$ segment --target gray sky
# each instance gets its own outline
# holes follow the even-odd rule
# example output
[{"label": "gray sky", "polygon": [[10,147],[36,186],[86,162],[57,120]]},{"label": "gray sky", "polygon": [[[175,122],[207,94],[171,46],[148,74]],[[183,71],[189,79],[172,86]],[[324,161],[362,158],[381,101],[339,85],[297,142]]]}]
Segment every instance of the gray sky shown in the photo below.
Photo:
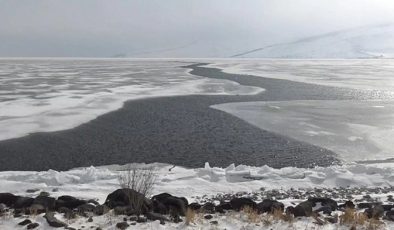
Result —
[{"label": "gray sky", "polygon": [[132,56],[148,56],[159,53],[163,56],[186,56],[191,57],[224,56],[229,53],[256,48],[274,43],[284,42],[309,36],[348,28],[394,22],[394,1],[390,0],[61,0],[0,0],[0,56],[7,57],[23,56],[96,57],[108,57],[122,53]]}]

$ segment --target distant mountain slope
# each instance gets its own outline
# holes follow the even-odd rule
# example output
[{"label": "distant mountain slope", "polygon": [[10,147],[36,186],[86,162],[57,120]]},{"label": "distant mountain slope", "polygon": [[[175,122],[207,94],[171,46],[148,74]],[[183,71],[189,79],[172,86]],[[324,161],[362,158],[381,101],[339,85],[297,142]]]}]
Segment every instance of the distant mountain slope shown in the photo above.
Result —
[{"label": "distant mountain slope", "polygon": [[334,32],[325,34],[318,36],[310,37],[292,42],[272,45],[245,51],[231,56],[234,57],[257,58],[394,58],[394,24],[387,25],[372,26]]}]

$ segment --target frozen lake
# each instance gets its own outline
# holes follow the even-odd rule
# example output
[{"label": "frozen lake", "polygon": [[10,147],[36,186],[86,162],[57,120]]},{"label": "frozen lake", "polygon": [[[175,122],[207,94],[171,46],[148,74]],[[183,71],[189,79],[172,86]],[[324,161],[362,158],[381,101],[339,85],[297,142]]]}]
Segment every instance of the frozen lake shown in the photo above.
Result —
[{"label": "frozen lake", "polygon": [[[120,59],[0,59],[0,151],[3,155],[0,164],[4,170],[27,170],[41,170],[51,168],[62,170],[80,166],[118,164],[129,162],[160,162],[198,168],[207,161],[216,166],[225,167],[232,163],[260,166],[265,164],[277,168],[289,166],[299,167],[328,166],[337,162],[337,158],[345,162],[386,160],[394,157],[392,137],[394,133],[394,60],[232,60],[149,60]],[[198,65],[184,66],[198,62],[211,63]]]},{"label": "frozen lake", "polygon": [[205,78],[189,74],[187,69],[180,68],[188,63],[173,61],[147,60],[122,60],[110,59],[106,60],[68,59],[30,59],[25,60],[17,59],[0,59],[0,140],[24,136],[29,133],[54,131],[72,128],[91,120],[102,114],[121,108],[124,102],[128,100],[164,96],[189,95],[242,95],[255,94],[261,92],[262,88],[255,87],[241,86],[235,82]]}]

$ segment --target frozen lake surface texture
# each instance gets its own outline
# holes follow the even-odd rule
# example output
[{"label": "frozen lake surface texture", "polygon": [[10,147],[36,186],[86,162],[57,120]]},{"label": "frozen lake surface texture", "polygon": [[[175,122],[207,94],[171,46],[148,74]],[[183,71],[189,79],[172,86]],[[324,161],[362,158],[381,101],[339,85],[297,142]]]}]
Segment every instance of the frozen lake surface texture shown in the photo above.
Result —
[{"label": "frozen lake surface texture", "polygon": [[102,114],[120,108],[126,100],[163,96],[187,95],[200,94],[204,95],[215,94],[219,95],[254,94],[262,91],[262,88],[241,86],[235,82],[198,77],[188,74],[186,69],[180,67],[186,63],[171,61],[148,61],[88,60],[0,60],[0,140],[23,136],[30,133],[62,130],[71,128],[93,119]]},{"label": "frozen lake surface texture", "polygon": [[394,157],[394,143],[392,139],[394,132],[394,105],[391,97],[386,95],[394,95],[394,60],[388,60],[244,60],[234,60],[232,61],[219,61],[208,66],[222,69],[225,73],[245,74],[269,78],[275,78],[321,85],[369,91],[373,91],[378,99],[370,100],[363,98],[359,100],[306,100],[263,102],[247,102],[229,103],[218,105],[212,107],[232,114],[260,128],[332,150],[337,153],[343,161],[370,161],[390,159]]},{"label": "frozen lake surface texture", "polygon": [[[267,161],[272,167],[297,166],[304,158],[300,155],[313,153],[324,155],[323,149],[336,153],[338,158],[345,162],[359,161],[380,162],[394,158],[392,137],[394,133],[394,60],[268,60],[179,60],[91,59],[0,59],[0,141],[0,150],[8,157],[3,160],[11,163],[14,156],[23,153],[26,160],[33,152],[53,163],[47,166],[52,167],[58,159],[54,155],[67,161],[62,167],[67,168],[100,164],[124,163],[129,160],[170,163],[191,167],[200,166],[204,160],[209,161],[218,156],[217,163],[221,166],[234,162],[262,164]],[[73,128],[93,120],[98,117],[121,108],[126,100],[187,95],[197,96],[175,99],[167,99],[130,104],[127,111],[103,118],[99,121],[69,134],[63,133],[53,136],[36,136],[19,141],[18,137],[26,136],[33,133],[59,131]],[[143,159],[131,157],[124,160],[120,155],[127,150],[136,155],[146,152],[153,155]],[[237,123],[228,113],[266,132],[259,133],[242,123]],[[192,71],[184,66],[199,62],[210,63],[197,67]],[[192,154],[196,158],[187,164],[185,156]],[[354,92],[366,92],[363,97],[358,98]],[[72,150],[74,155],[69,159],[63,158]],[[78,140],[76,133],[89,140]],[[223,70],[220,76],[212,68]],[[254,85],[256,78],[265,80]],[[324,89],[325,94],[319,95],[319,88]],[[123,123],[116,125],[117,119],[123,119]],[[351,97],[343,97],[349,90]],[[120,128],[109,128],[110,123]],[[301,167],[310,166],[309,161]],[[31,166],[34,170],[42,166]],[[282,143],[289,143],[286,149]],[[158,158],[158,152],[165,154]],[[87,158],[74,158],[78,155]],[[44,147],[36,143],[44,143]]]}]

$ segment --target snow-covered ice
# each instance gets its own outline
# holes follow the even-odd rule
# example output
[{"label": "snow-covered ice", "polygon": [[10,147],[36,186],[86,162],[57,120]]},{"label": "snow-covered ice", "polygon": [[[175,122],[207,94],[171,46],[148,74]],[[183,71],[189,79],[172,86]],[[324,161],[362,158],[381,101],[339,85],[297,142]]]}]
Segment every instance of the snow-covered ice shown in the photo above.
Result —
[{"label": "snow-covered ice", "polygon": [[19,137],[35,132],[44,132],[62,130],[72,128],[89,121],[105,113],[121,108],[124,102],[129,100],[163,96],[190,95],[200,94],[205,95],[244,95],[260,93],[265,89],[256,87],[244,86],[232,81],[212,79],[200,77],[189,74],[187,69],[180,68],[188,63],[173,61],[148,60],[84,59],[30,59],[26,60],[20,59],[1,59],[2,72],[0,74],[0,140]]},{"label": "snow-covered ice", "polygon": [[348,162],[370,160],[381,160],[390,158],[394,158],[394,144],[391,137],[394,137],[394,104],[390,101],[310,101],[253,102],[230,103],[211,106],[212,107],[229,113],[265,130],[287,136],[298,140],[329,149],[338,154],[341,159]]}]

